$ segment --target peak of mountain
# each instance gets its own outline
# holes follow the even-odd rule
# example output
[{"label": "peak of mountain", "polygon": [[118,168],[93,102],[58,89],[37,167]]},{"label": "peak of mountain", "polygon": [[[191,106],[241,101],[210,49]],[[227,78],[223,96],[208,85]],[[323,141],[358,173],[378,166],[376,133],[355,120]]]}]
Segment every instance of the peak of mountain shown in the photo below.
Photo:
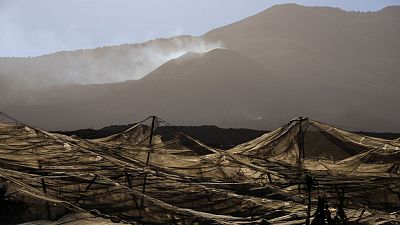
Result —
[{"label": "peak of mountain", "polygon": [[[266,38],[275,37],[287,34],[287,38],[296,39],[305,33],[311,31],[311,35],[333,28],[338,29],[344,29],[357,25],[370,22],[384,14],[396,20],[400,19],[400,14],[391,12],[398,12],[400,7],[396,6],[387,7],[376,12],[361,12],[345,11],[339,8],[325,7],[312,7],[293,4],[284,4],[280,5],[276,5],[257,14],[231,24],[207,32],[204,36],[212,39],[219,38],[224,41],[228,34],[237,34],[240,39],[245,36],[256,35],[253,39],[248,39],[251,41],[257,37],[257,35],[262,35]],[[371,27],[363,27],[369,29],[374,28],[377,24],[369,24]],[[253,33],[243,32],[252,30]],[[234,35],[231,39],[235,39]]]},{"label": "peak of mountain", "polygon": [[396,5],[397,6],[388,6],[378,11],[378,12],[382,13],[386,13],[391,14],[394,16],[398,16],[400,12],[400,6]]},{"label": "peak of mountain", "polygon": [[[348,12],[338,9],[326,7],[308,7],[291,4],[275,6],[255,15],[240,21],[208,32],[203,36],[208,40],[221,40],[227,48],[249,57],[264,65],[268,65],[271,70],[278,74],[315,79],[337,84],[344,87],[358,89],[362,92],[366,88],[382,88],[385,94],[392,95],[397,89],[393,84],[398,85],[400,81],[394,77],[400,69],[400,64],[398,60],[400,49],[398,42],[400,38],[400,13],[395,15],[382,11],[370,13],[360,13]],[[376,83],[376,74],[380,74],[380,83]],[[382,14],[388,15],[382,18]]]},{"label": "peak of mountain", "polygon": [[[350,124],[358,130],[400,131],[398,117],[400,104],[388,104],[388,102],[397,102],[400,97],[398,73],[400,69],[400,18],[399,7],[389,7],[376,12],[361,13],[326,7],[309,7],[292,4],[285,4],[272,7],[258,14],[237,22],[213,30],[200,37],[189,37],[158,40],[134,47],[126,45],[101,49],[86,59],[88,51],[75,52],[76,57],[67,57],[63,54],[45,61],[41,58],[36,61],[15,59],[13,63],[0,60],[0,74],[22,74],[38,82],[45,80],[40,74],[68,75],[72,71],[78,77],[90,76],[131,78],[140,66],[151,62],[142,79],[112,84],[104,84],[58,88],[42,92],[40,96],[28,106],[11,101],[4,109],[24,121],[31,121],[44,127],[59,130],[130,123],[155,114],[174,124],[194,125],[199,124],[213,124],[225,127],[243,127],[263,129],[271,129],[292,118],[302,115],[333,124]],[[0,82],[0,86],[11,87],[13,81],[9,76],[6,84]],[[155,62],[161,54],[164,60]],[[59,121],[60,116],[66,120]]]}]

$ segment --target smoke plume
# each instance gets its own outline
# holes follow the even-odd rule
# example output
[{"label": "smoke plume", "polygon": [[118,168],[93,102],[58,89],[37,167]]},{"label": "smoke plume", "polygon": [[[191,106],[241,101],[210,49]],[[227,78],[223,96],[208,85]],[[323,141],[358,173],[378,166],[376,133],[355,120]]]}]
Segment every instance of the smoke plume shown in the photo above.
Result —
[{"label": "smoke plume", "polygon": [[59,52],[52,54],[35,57],[8,57],[0,58],[0,75],[1,93],[0,104],[13,103],[18,98],[24,96],[27,92],[45,88],[55,85],[78,84],[96,84],[121,82],[129,80],[133,80],[141,78],[167,61],[177,58],[189,52],[202,53],[218,48],[224,48],[222,42],[208,42],[200,37],[184,36],[178,36],[165,39],[158,39],[138,44],[126,44],[115,46],[104,47],[93,49]]}]

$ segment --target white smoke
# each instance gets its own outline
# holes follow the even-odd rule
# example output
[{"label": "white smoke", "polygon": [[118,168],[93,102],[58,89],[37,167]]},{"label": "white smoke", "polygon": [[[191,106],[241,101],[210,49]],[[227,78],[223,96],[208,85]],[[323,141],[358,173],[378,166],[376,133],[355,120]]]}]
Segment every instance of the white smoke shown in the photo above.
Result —
[{"label": "white smoke", "polygon": [[132,79],[138,79],[144,77],[144,76],[168,61],[178,58],[190,52],[195,53],[205,53],[217,48],[224,48],[223,42],[208,42],[200,38],[192,38],[190,42],[178,40],[173,40],[173,42],[170,46],[154,45],[142,48],[139,52],[139,54],[133,54],[130,56],[133,64],[138,66],[134,70],[132,74],[126,74],[126,76],[117,77],[113,77],[114,82],[118,81],[122,81]]},{"label": "white smoke", "polygon": [[73,58],[67,60],[72,60],[69,65],[64,63],[60,69],[64,70],[63,76],[59,75],[55,81],[59,83],[95,84],[120,82],[139,79],[143,77],[163,64],[173,59],[179,58],[189,52],[198,53],[204,53],[217,48],[224,48],[223,42],[208,42],[199,37],[182,36],[165,39],[158,39],[140,44],[115,46],[91,50],[85,54],[81,55],[78,61]]},{"label": "white smoke", "polygon": [[163,64],[173,59],[175,59],[189,52],[198,53],[204,53],[217,48],[224,48],[223,42],[208,42],[201,37],[183,36],[178,36],[165,39],[158,39],[138,44],[128,44],[84,50],[79,50],[67,52],[62,52],[36,57],[10,58],[0,58],[0,83],[6,86],[1,88],[0,93],[2,96],[0,99],[0,105],[2,104],[13,102],[20,96],[30,95],[22,92],[24,91],[32,91],[57,85],[71,84],[91,84],[112,83],[140,79]]}]

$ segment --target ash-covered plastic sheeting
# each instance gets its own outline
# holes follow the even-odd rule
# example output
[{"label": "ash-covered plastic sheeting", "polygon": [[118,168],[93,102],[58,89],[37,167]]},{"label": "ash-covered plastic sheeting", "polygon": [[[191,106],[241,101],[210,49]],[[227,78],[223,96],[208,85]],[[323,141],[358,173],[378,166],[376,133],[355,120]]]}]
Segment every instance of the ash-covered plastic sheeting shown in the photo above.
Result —
[{"label": "ash-covered plastic sheeting", "polygon": [[[390,156],[398,154],[398,142],[360,136],[315,121],[307,120],[294,120],[287,125],[247,143],[239,145],[227,151],[212,148],[185,134],[181,134],[191,140],[192,144],[182,146],[180,142],[168,142],[154,136],[150,144],[148,123],[139,123],[125,131],[105,138],[90,141],[51,133],[21,124],[0,123],[0,185],[2,202],[7,204],[6,209],[12,212],[22,208],[24,213],[14,217],[15,222],[49,219],[56,220],[68,213],[80,213],[90,211],[98,216],[131,223],[234,224],[259,224],[264,221],[276,224],[293,223],[304,223],[306,215],[304,174],[310,174],[316,181],[312,194],[314,200],[321,194],[327,198],[333,211],[338,206],[337,191],[346,189],[347,209],[350,220],[356,221],[363,210],[355,210],[364,205],[371,209],[360,221],[393,221],[398,220],[388,211],[399,210],[399,177]],[[374,159],[368,156],[374,154]]]},{"label": "ash-covered plastic sheeting", "polygon": [[[348,172],[370,172],[370,167],[374,167],[374,172],[385,172],[396,163],[400,161],[400,142],[395,140],[388,140],[360,135],[345,131],[316,121],[308,120],[301,121],[296,119],[286,125],[251,141],[239,145],[229,150],[231,153],[249,158],[254,162],[265,160],[277,161],[286,163],[297,167],[299,163],[299,157],[305,163],[304,168],[312,170],[322,170],[327,169],[325,165],[332,168],[338,165],[349,168]],[[301,148],[300,141],[302,135],[303,141],[303,145]],[[301,149],[303,149],[303,154],[301,155]]]}]

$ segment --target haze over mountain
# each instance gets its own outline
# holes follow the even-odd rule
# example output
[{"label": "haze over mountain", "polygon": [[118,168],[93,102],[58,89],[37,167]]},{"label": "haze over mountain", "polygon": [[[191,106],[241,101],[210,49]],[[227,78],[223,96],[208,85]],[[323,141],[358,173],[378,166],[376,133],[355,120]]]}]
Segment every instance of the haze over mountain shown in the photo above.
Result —
[{"label": "haze over mountain", "polygon": [[0,58],[0,81],[5,86],[0,89],[0,99],[2,103],[16,101],[15,96],[26,96],[26,94],[19,95],[18,91],[22,89],[26,91],[44,88],[54,85],[67,84],[91,84],[121,82],[126,80],[139,79],[169,60],[176,58],[188,52],[195,52],[200,53],[223,47],[222,42],[206,42],[199,37],[183,36],[179,36],[167,39],[158,39],[139,44],[130,44],[92,49],[59,52],[52,54],[35,57],[6,57]]},{"label": "haze over mountain", "polygon": [[[200,37],[185,36],[133,45],[112,46],[100,49],[57,53],[35,58],[0,58],[0,72],[2,96],[0,104],[5,111],[22,120],[53,130],[99,127],[115,123],[131,123],[153,114],[158,115],[172,123],[189,125],[212,124],[228,127],[243,127],[263,129],[271,129],[296,116],[309,116],[315,119],[359,129],[383,131],[399,131],[400,123],[398,117],[400,92],[399,88],[400,54],[400,7],[388,7],[380,11],[369,13],[346,12],[339,9],[320,7],[307,7],[289,4],[275,6],[247,19],[211,31]],[[106,82],[119,77],[121,81],[146,73],[152,69],[138,71],[145,63],[151,63],[153,71],[141,79],[119,83],[80,85],[64,83],[78,81],[87,83],[98,78],[99,83]],[[142,46],[160,46],[163,51],[164,61],[171,60],[157,68],[159,61],[152,53],[144,56],[135,49],[146,49]],[[32,93],[24,84],[29,80],[37,82]],[[18,96],[9,89],[14,87],[24,87]],[[189,51],[208,53],[191,53],[175,58]],[[177,50],[176,40],[183,44]],[[36,86],[45,87],[49,87],[39,90]],[[174,52],[180,53],[169,57]],[[218,47],[227,49],[214,49]]]}]

